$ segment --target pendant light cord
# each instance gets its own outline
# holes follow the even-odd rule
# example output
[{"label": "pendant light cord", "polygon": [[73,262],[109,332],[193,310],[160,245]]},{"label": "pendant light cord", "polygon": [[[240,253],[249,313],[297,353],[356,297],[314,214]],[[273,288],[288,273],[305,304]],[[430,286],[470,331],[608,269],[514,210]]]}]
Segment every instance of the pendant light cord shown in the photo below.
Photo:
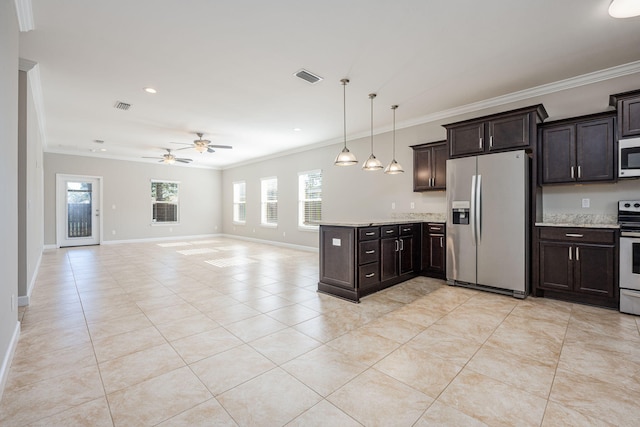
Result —
[{"label": "pendant light cord", "polygon": [[342,79],[341,81],[343,85],[343,126],[344,144],[344,148],[346,148],[347,139],[346,130],[346,86],[349,81],[348,79]]},{"label": "pendant light cord", "polygon": [[393,160],[395,160],[395,156],[396,136],[396,130],[395,132],[396,124],[396,110],[398,107],[398,105],[392,105],[393,115]]},{"label": "pendant light cord", "polygon": [[371,154],[373,154],[373,139],[374,135],[373,128],[373,100],[376,96],[375,92],[371,94],[369,94],[369,95],[371,102],[371,139],[370,143],[371,147]]}]

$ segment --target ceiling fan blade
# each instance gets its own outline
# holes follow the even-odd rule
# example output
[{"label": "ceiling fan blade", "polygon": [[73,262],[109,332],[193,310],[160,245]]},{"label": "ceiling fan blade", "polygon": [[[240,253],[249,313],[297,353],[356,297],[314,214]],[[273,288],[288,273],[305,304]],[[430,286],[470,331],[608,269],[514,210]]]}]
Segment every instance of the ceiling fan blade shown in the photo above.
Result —
[{"label": "ceiling fan blade", "polygon": [[140,158],[153,159],[158,159],[158,157],[142,157]]},{"label": "ceiling fan blade", "polygon": [[174,151],[178,151],[186,149],[194,148],[190,143],[189,146],[177,149],[171,150]]},{"label": "ceiling fan blade", "polygon": [[171,142],[169,143],[184,145],[189,145],[189,146],[193,145],[192,143],[188,143],[176,142]]},{"label": "ceiling fan blade", "polygon": [[227,145],[209,145],[209,147],[218,148],[227,149],[231,149],[234,147]]},{"label": "ceiling fan blade", "polygon": [[209,153],[214,153],[215,151],[213,148],[209,147],[207,149],[208,154]]},{"label": "ceiling fan blade", "polygon": [[183,163],[189,163],[193,160],[192,159],[188,159],[179,158],[175,159],[175,161]]}]

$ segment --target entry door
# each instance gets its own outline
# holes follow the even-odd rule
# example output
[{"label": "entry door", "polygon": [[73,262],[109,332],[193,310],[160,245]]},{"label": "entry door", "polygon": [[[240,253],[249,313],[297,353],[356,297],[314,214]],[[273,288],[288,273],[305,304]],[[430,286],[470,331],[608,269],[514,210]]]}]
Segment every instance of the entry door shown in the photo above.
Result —
[{"label": "entry door", "polygon": [[59,247],[94,245],[100,244],[100,195],[101,179],[97,177],[88,177],[65,175],[57,175],[57,234]]}]

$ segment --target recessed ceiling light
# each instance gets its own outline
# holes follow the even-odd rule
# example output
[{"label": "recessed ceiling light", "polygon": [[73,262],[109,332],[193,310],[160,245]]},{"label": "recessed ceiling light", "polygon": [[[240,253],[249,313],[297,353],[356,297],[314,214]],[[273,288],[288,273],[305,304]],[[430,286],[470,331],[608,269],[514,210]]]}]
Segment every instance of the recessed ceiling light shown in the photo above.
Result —
[{"label": "recessed ceiling light", "polygon": [[144,91],[151,94],[156,94],[157,92],[157,90],[151,87],[146,87],[145,86]]},{"label": "recessed ceiling light", "polygon": [[610,5],[608,11],[610,16],[617,18],[627,18],[636,16],[640,15],[640,0],[613,0]]},{"label": "recessed ceiling light", "polygon": [[106,148],[100,148],[99,151],[104,152],[108,151],[107,150]]},{"label": "recessed ceiling light", "polygon": [[299,128],[294,128],[293,131],[298,132],[299,132],[303,129]]}]

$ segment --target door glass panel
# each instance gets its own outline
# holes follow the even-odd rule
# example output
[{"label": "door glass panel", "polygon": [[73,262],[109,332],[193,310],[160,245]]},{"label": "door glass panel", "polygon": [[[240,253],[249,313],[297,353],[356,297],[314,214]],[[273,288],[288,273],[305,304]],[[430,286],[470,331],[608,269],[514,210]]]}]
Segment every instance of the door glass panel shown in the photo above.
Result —
[{"label": "door glass panel", "polygon": [[67,182],[67,238],[71,238],[92,237],[92,184],[84,182]]}]

